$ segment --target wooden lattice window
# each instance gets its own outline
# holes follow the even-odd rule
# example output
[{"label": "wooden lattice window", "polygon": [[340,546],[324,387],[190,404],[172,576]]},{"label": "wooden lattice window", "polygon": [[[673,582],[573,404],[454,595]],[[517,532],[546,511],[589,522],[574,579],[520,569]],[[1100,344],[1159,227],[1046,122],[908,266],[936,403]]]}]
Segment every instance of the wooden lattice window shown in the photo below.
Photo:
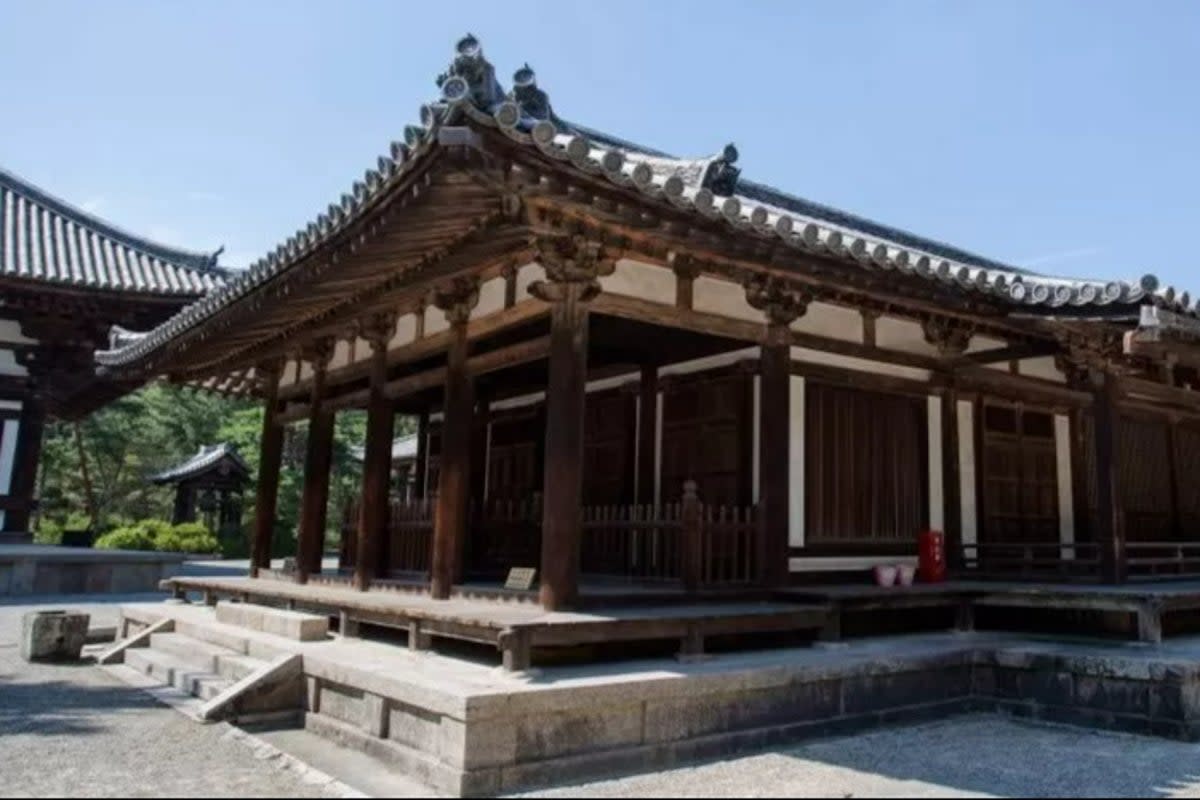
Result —
[{"label": "wooden lattice window", "polygon": [[1042,411],[987,401],[983,407],[981,422],[981,452],[980,475],[982,506],[982,541],[995,543],[1053,543],[1059,538],[1059,521],[1056,441],[1054,415]]}]

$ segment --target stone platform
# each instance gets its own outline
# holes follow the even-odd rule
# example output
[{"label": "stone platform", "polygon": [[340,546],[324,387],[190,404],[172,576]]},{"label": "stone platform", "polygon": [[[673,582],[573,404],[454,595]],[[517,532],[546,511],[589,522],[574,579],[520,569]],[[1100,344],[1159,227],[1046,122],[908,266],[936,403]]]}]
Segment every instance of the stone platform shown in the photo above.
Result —
[{"label": "stone platform", "polygon": [[304,688],[290,721],[372,757],[439,790],[462,795],[490,794],[608,775],[655,770],[689,761],[718,758],[805,738],[844,734],[884,724],[932,719],[969,711],[989,711],[1188,740],[1200,740],[1200,639],[1179,639],[1157,646],[1128,643],[1072,643],[1005,634],[941,633],[715,656],[698,662],[663,659],[509,672],[496,667],[384,643],[342,637],[305,642],[218,622],[215,610],[198,604],[125,606],[123,616],[131,629],[171,618],[174,634],[260,660],[299,654]]},{"label": "stone platform", "polygon": [[171,577],[179,572],[184,559],[182,554],[168,553],[104,550],[23,544],[0,544],[0,596],[130,593],[157,592],[160,581]]}]

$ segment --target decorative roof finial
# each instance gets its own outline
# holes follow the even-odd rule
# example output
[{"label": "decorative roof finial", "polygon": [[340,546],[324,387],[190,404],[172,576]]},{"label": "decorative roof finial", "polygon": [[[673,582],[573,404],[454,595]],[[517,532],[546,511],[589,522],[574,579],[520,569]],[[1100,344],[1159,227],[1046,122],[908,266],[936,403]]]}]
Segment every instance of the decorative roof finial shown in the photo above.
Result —
[{"label": "decorative roof finial", "polygon": [[735,145],[731,143],[724,147],[721,154],[712,159],[706,169],[701,185],[718,196],[732,196],[735,192],[740,170],[732,165],[737,161],[739,154]]},{"label": "decorative roof finial", "polygon": [[437,78],[437,84],[442,91],[444,101],[452,104],[468,99],[481,109],[489,110],[503,98],[503,92],[496,79],[493,67],[484,57],[479,40],[469,33],[456,43],[456,56],[449,69]]}]

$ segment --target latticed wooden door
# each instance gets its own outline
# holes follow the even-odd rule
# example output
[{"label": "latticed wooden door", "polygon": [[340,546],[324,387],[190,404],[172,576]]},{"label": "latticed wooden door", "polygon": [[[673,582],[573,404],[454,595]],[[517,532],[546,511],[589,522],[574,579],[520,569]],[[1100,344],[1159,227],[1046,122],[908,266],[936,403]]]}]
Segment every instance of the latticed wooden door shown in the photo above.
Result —
[{"label": "latticed wooden door", "polygon": [[1057,453],[1053,415],[1043,411],[989,402],[983,406],[981,438],[982,541],[990,543],[1052,543],[1059,540],[1059,527]]}]

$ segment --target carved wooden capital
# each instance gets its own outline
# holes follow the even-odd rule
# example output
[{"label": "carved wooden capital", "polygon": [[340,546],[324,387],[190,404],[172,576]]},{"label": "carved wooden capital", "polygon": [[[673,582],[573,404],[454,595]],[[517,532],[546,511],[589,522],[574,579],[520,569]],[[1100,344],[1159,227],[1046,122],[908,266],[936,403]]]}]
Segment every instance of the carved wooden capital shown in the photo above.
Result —
[{"label": "carved wooden capital", "polygon": [[464,324],[469,320],[470,314],[479,301],[479,281],[477,277],[461,277],[456,278],[434,290],[432,300],[434,305],[445,312],[447,320],[453,325]]},{"label": "carved wooden capital", "polygon": [[693,257],[685,254],[671,253],[669,256],[669,262],[674,272],[680,279],[689,280],[693,280],[701,275],[702,269],[700,262]]},{"label": "carved wooden capital", "polygon": [[764,312],[769,325],[785,327],[804,315],[813,299],[812,294],[806,290],[790,285],[778,277],[753,276],[745,284],[746,299],[751,306]]},{"label": "carved wooden capital", "polygon": [[332,358],[335,349],[336,341],[334,337],[329,336],[316,339],[309,343],[302,351],[302,357],[307,361],[311,362],[314,372],[324,372]]},{"label": "carved wooden capital", "polygon": [[564,236],[547,236],[537,236],[533,243],[537,261],[544,267],[549,281],[559,283],[593,283],[600,277],[612,274],[615,269],[615,260],[606,251],[603,244],[580,235]]},{"label": "carved wooden capital", "polygon": [[1085,389],[1095,388],[1103,379],[1105,373],[1122,368],[1124,351],[1121,333],[1104,331],[1096,335],[1086,335],[1071,333],[1062,333],[1057,337],[1062,351],[1055,356],[1055,364],[1066,376],[1070,385]]},{"label": "carved wooden capital", "polygon": [[942,317],[930,317],[923,321],[922,326],[925,339],[928,343],[936,347],[940,356],[944,358],[952,358],[961,356],[966,353],[973,335],[973,327],[956,320]]},{"label": "carved wooden capital", "polygon": [[397,312],[389,310],[372,314],[359,321],[359,336],[364,339],[376,350],[386,347],[395,332],[398,315]]}]

